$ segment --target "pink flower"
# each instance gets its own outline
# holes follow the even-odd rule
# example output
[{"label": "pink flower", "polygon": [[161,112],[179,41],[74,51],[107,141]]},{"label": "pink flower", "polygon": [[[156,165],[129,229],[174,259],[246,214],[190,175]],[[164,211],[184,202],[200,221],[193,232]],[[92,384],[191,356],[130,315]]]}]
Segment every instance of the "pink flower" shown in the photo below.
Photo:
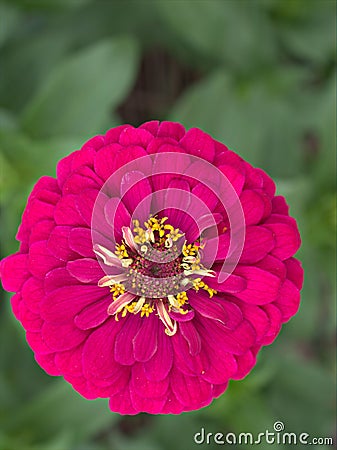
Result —
[{"label": "pink flower", "polygon": [[225,391],[229,380],[244,378],[255,365],[257,352],[275,339],[283,323],[289,320],[298,310],[303,277],[301,265],[293,256],[301,244],[295,220],[289,216],[285,198],[275,195],[275,185],[267,173],[253,167],[223,145],[198,129],[185,130],[179,123],[152,121],[137,128],[127,125],[109,130],[105,135],[92,138],[81,148],[59,162],[57,169],[57,178],[43,177],[36,184],[29,198],[17,236],[21,244],[19,252],[4,259],[1,264],[1,275],[4,288],[15,293],[11,300],[13,312],[26,331],[26,337],[38,363],[51,375],[61,375],[85,398],[109,397],[111,410],[123,414],[150,413],[175,414],[204,407]]}]

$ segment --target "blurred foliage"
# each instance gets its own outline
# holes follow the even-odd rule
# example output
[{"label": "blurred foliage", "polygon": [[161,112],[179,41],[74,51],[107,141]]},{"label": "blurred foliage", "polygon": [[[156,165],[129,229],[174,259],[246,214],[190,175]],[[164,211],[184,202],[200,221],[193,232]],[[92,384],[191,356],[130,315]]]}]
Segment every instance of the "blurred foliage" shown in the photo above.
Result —
[{"label": "blurred foliage", "polygon": [[335,2],[331,0],[131,0],[117,1],[70,0],[9,0],[0,2],[0,189],[2,252],[4,256],[18,248],[14,238],[27,197],[37,178],[45,174],[55,175],[56,161],[80,146],[90,136],[123,122],[139,123],[154,118],[176,120],[188,127],[198,126],[224,142],[253,164],[260,166],[277,179],[278,192],[286,196],[301,229],[303,245],[298,255],[306,269],[301,311],[283,330],[279,339],[260,353],[257,366],[246,380],[231,383],[226,393],[203,410],[178,416],[151,416],[123,417],[110,413],[105,400],[85,401],[62,380],[47,376],[35,362],[20,328],[10,313],[9,295],[5,294],[0,319],[0,450],[120,450],[185,449],[194,448],[193,435],[203,427],[209,432],[261,432],[272,427],[275,420],[283,420],[287,431],[307,432],[312,436],[334,436],[334,418],[335,248],[336,215],[335,162],[336,85],[335,78]]}]

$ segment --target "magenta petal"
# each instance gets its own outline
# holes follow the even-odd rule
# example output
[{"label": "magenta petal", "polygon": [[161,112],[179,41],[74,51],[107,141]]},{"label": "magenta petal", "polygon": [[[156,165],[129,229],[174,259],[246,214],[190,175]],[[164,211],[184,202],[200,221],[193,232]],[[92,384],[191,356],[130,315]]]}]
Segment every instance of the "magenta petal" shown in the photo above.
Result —
[{"label": "magenta petal", "polygon": [[107,311],[108,306],[111,301],[110,297],[107,296],[105,299],[101,299],[98,301],[86,307],[75,317],[74,322],[77,327],[83,330],[92,329],[90,328],[95,328],[100,325],[109,317]]},{"label": "magenta petal", "polygon": [[61,373],[59,369],[55,364],[55,357],[56,355],[52,353],[53,354],[35,354],[35,359],[38,363],[49,375],[53,376],[57,376],[61,375]]},{"label": "magenta petal", "polygon": [[44,241],[48,240],[52,232],[56,225],[54,221],[55,220],[44,220],[37,222],[33,227],[32,225],[31,232],[29,238],[29,245],[31,245],[36,242],[46,240]]},{"label": "magenta petal", "polygon": [[249,303],[260,304],[264,304],[269,303],[275,300],[280,289],[281,281],[277,276],[253,266],[239,266],[235,269],[235,273],[247,280],[247,285],[246,289],[236,294],[236,297]]},{"label": "magenta petal", "polygon": [[205,317],[210,318],[221,323],[226,324],[227,319],[228,317],[225,311],[220,304],[219,304],[214,300],[209,298],[208,294],[204,293],[200,291],[196,293],[191,290],[188,291],[189,302],[193,309],[194,309],[198,312]]},{"label": "magenta petal", "polygon": [[175,335],[171,337],[175,355],[175,363],[173,367],[176,367],[184,373],[188,375],[199,375],[205,371],[210,365],[210,361],[207,354],[203,354],[193,355],[190,352],[190,348],[188,343],[181,333],[178,331]]},{"label": "magenta petal", "polygon": [[297,259],[293,258],[290,258],[285,261],[284,262],[286,266],[287,272],[287,278],[295,284],[298,289],[302,289],[303,283],[303,269],[301,264]]},{"label": "magenta petal", "polygon": [[110,129],[111,130],[108,130],[103,138],[104,138],[104,142],[106,145],[109,144],[118,142],[121,134],[122,132],[123,131],[128,128],[133,128],[132,126],[128,124],[124,124]]},{"label": "magenta petal", "polygon": [[66,286],[71,286],[79,284],[77,280],[69,274],[69,272],[66,268],[62,267],[61,268],[57,268],[47,273],[44,279],[44,284],[43,282],[45,293],[47,294],[57,289],[62,288]]},{"label": "magenta petal", "polygon": [[51,252],[53,256],[64,261],[68,261],[77,257],[78,257],[77,253],[72,250],[69,246],[69,242],[68,241],[69,237],[72,227],[66,226],[56,226],[51,233],[49,238],[47,242],[47,249]]},{"label": "magenta petal", "polygon": [[62,373],[71,376],[78,376],[82,375],[82,359],[84,343],[81,343],[80,345],[67,351],[59,352],[55,355],[55,363]]},{"label": "magenta petal", "polygon": [[114,355],[116,362],[117,362],[123,365],[131,365],[136,362],[133,349],[133,338],[138,332],[142,324],[142,318],[138,315],[129,314],[128,316],[120,320],[122,321],[123,325],[116,337],[114,348]]},{"label": "magenta petal", "polygon": [[200,336],[196,328],[193,323],[189,322],[182,322],[179,324],[179,328],[181,332],[181,333],[187,342],[189,347],[189,351],[192,356],[194,356],[201,352],[201,341]]},{"label": "magenta petal", "polygon": [[212,362],[206,369],[202,374],[202,379],[210,383],[220,384],[224,383],[236,373],[237,369],[237,362],[234,356],[230,353],[224,351],[221,347],[221,345],[214,345],[214,343],[204,339],[202,352],[206,353]]},{"label": "magenta petal", "polygon": [[244,214],[246,226],[251,225],[255,225],[260,222],[264,215],[265,207],[265,203],[263,199],[260,194],[253,190],[244,190],[240,196],[240,200],[241,204]]},{"label": "magenta petal", "polygon": [[83,219],[88,226],[91,226],[91,222],[95,204],[98,197],[98,189],[84,189],[77,195],[75,203],[76,205],[77,211]]},{"label": "magenta petal", "polygon": [[20,320],[20,305],[22,301],[22,297],[20,293],[17,293],[11,297],[10,301],[12,309],[14,315],[17,320]]},{"label": "magenta petal", "polygon": [[157,350],[150,360],[144,363],[144,370],[146,375],[149,380],[154,381],[158,380],[159,381],[165,378],[168,374],[172,366],[173,360],[173,353],[172,344],[170,338],[165,334],[163,325],[158,329],[157,338]]},{"label": "magenta petal", "polygon": [[29,269],[32,274],[38,278],[44,278],[47,273],[52,270],[64,264],[61,260],[52,255],[47,246],[47,241],[40,241],[31,245],[29,252]]},{"label": "magenta petal", "polygon": [[131,401],[129,387],[127,386],[124,390],[111,397],[109,401],[109,407],[111,411],[116,412],[123,415],[134,415],[139,413],[140,411],[137,409],[135,409]]},{"label": "magenta petal", "polygon": [[252,304],[246,303],[241,301],[237,301],[238,306],[239,306],[243,313],[244,317],[248,320],[255,330],[257,342],[259,342],[265,335],[270,325],[269,318],[266,312],[262,308]]},{"label": "magenta petal", "polygon": [[115,363],[113,356],[114,354],[114,348],[116,336],[122,328],[122,322],[115,321],[114,318],[111,318],[96,330],[92,331],[85,344],[83,350],[83,366],[84,374],[88,377],[93,376],[99,378],[105,378],[113,376],[120,368],[120,365]]},{"label": "magenta petal", "polygon": [[245,181],[245,176],[241,169],[227,164],[219,166],[219,170],[221,171],[235,191],[237,195],[240,195],[242,191]]},{"label": "magenta petal", "polygon": [[3,286],[5,290],[15,292],[21,289],[22,286],[29,276],[28,265],[28,255],[24,254],[20,254],[16,253],[7,257],[1,261],[0,268],[0,273],[2,281]]},{"label": "magenta petal", "polygon": [[203,407],[207,405],[211,402],[212,398],[212,393],[211,384],[208,383],[197,377],[188,376],[183,374],[179,371],[173,368],[171,376],[171,388],[178,400],[180,402],[185,405],[189,408],[199,408]]},{"label": "magenta petal", "polygon": [[79,281],[85,283],[93,283],[97,284],[100,278],[101,278],[105,275],[100,265],[96,259],[83,258],[81,259],[77,259],[73,261],[69,261],[66,266],[69,273]]},{"label": "magenta petal", "polygon": [[180,414],[186,409],[183,404],[180,403],[177,399],[175,395],[172,391],[172,389],[169,389],[166,395],[166,402],[161,412],[163,414]]},{"label": "magenta petal", "polygon": [[289,211],[289,207],[286,202],[284,197],[282,196],[276,196],[272,198],[272,211],[275,215],[276,214],[288,215]]},{"label": "magenta petal", "polygon": [[104,181],[108,179],[116,170],[116,155],[123,147],[119,144],[116,143],[107,145],[103,148],[97,152],[95,159],[94,165],[95,171]]},{"label": "magenta petal", "polygon": [[81,311],[82,309],[100,299],[104,298],[107,294],[107,290],[94,286],[76,285],[78,286],[67,286],[53,291],[45,297],[41,304],[41,314],[42,318],[48,321],[52,321],[54,323],[65,323]]},{"label": "magenta petal", "polygon": [[148,180],[142,172],[136,171],[128,172],[123,176],[121,181],[120,192],[121,196],[123,199],[123,203],[131,214],[133,213],[137,206],[141,205],[137,210],[137,218],[142,222],[148,219],[150,214],[152,189],[150,184]]},{"label": "magenta petal", "polygon": [[277,299],[274,304],[279,308],[283,316],[283,322],[287,321],[294,315],[295,315],[299,308],[300,300],[300,292],[298,288],[289,280],[285,280],[282,285]]},{"label": "magenta petal", "polygon": [[69,236],[69,247],[74,251],[80,255],[84,257],[92,258],[96,257],[93,251],[93,245],[91,237],[91,232],[89,228],[76,227],[71,229]]},{"label": "magenta petal", "polygon": [[219,274],[218,270],[219,266],[217,265],[212,267],[218,275],[214,278],[208,278],[207,283],[210,287],[220,292],[229,293],[237,293],[243,291],[247,286],[247,281],[243,277],[232,274],[222,283],[218,283]]},{"label": "magenta petal", "polygon": [[53,353],[53,349],[50,348],[46,343],[43,337],[42,336],[41,332],[33,332],[27,331],[26,334],[26,338],[28,343],[34,352],[44,354]]},{"label": "magenta petal", "polygon": [[191,128],[180,141],[180,145],[185,149],[191,154],[195,156],[199,157],[211,162],[213,161],[215,153],[215,148],[213,139],[209,135],[205,133],[201,130],[196,128]]},{"label": "magenta petal", "polygon": [[47,345],[54,351],[61,351],[68,350],[75,347],[81,343],[88,336],[88,332],[80,330],[71,322],[69,322],[62,324],[57,324],[45,322],[42,328],[42,337]]},{"label": "magenta petal", "polygon": [[166,395],[158,398],[145,398],[140,395],[135,389],[130,389],[130,395],[134,409],[140,412],[144,412],[145,411],[150,414],[159,414],[161,413],[166,401]]},{"label": "magenta petal", "polygon": [[255,267],[259,268],[263,270],[271,273],[276,276],[282,280],[286,279],[286,267],[284,263],[274,256],[268,255],[267,256],[255,264]]},{"label": "magenta petal", "polygon": [[106,204],[104,210],[105,218],[107,222],[114,231],[115,235],[115,239],[122,239],[122,230],[121,232],[123,226],[130,227],[131,221],[131,217],[127,209],[121,200],[117,198],[111,198]]},{"label": "magenta petal", "polygon": [[144,129],[134,128],[128,127],[130,128],[125,128],[121,133],[119,139],[119,141],[120,145],[125,146],[138,145],[142,147],[146,148],[149,143],[153,138],[153,135],[148,131]]},{"label": "magenta petal", "polygon": [[273,233],[263,227],[253,226],[248,226],[246,229],[246,233],[244,246],[243,251],[240,258],[240,263],[245,264],[252,264],[264,258],[274,247],[275,243]]},{"label": "magenta petal", "polygon": [[185,133],[185,129],[181,124],[167,121],[164,121],[160,123],[159,128],[157,134],[158,137],[168,137],[173,138],[178,141],[183,137]]},{"label": "magenta petal", "polygon": [[144,320],[138,332],[133,339],[133,350],[135,357],[136,361],[145,362],[153,357],[157,350],[157,343],[158,327],[163,325],[159,323],[159,318],[152,313],[149,317]]},{"label": "magenta petal", "polygon": [[152,381],[148,380],[144,371],[143,364],[139,363],[133,364],[130,386],[131,392],[135,391],[140,397],[147,398],[158,398],[163,397],[166,393],[168,389],[169,385],[169,376],[162,380]]},{"label": "magenta petal", "polygon": [[43,322],[38,314],[33,313],[26,305],[24,301],[21,301],[19,307],[19,314],[20,320],[22,324],[26,331],[29,331],[36,332],[41,330],[43,323]]},{"label": "magenta petal", "polygon": [[236,358],[238,365],[238,369],[234,376],[231,377],[236,380],[243,379],[251,370],[255,365],[256,363],[256,357],[251,351],[247,351],[247,352],[241,355],[237,355]]},{"label": "magenta petal", "polygon": [[139,126],[140,129],[144,129],[151,133],[154,137],[157,135],[158,130],[160,122],[157,120],[154,120],[146,122]]},{"label": "magenta petal", "polygon": [[271,254],[282,260],[284,260],[294,255],[300,246],[301,240],[297,228],[288,224],[284,223],[267,223],[263,225],[270,230],[274,235],[275,243],[275,247]]},{"label": "magenta petal", "polygon": [[67,195],[62,197],[56,206],[54,216],[55,222],[60,225],[86,226],[86,223],[80,214],[78,213],[76,204],[77,196],[73,195]]},{"label": "magenta petal", "polygon": [[282,314],[279,308],[272,304],[262,305],[263,310],[265,311],[269,318],[269,328],[261,341],[261,345],[267,345],[271,343],[279,333],[282,323]]}]

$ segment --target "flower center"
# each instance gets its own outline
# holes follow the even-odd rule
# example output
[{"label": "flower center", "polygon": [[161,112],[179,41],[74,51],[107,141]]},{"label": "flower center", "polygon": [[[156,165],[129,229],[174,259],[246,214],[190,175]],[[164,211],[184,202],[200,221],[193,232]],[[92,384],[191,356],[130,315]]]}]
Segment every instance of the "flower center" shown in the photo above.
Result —
[{"label": "flower center", "polygon": [[217,292],[200,279],[205,276],[215,276],[214,272],[207,269],[202,265],[200,251],[203,247],[202,242],[198,240],[192,243],[187,243],[184,233],[167,223],[167,217],[159,218],[155,216],[144,222],[144,227],[141,227],[139,221],[135,219],[133,230],[127,227],[122,227],[123,239],[121,243],[116,245],[114,252],[99,245],[94,246],[95,253],[103,260],[104,264],[121,269],[117,275],[107,275],[100,279],[98,285],[102,287],[109,287],[114,301],[108,306],[108,315],[114,315],[117,321],[119,314],[124,318],[128,313],[137,314],[148,317],[155,310],[164,324],[168,335],[175,334],[177,327],[175,315],[185,315],[191,313],[191,308],[188,302],[188,295],[186,291],[193,288],[196,292],[200,289],[206,290],[211,297]]}]

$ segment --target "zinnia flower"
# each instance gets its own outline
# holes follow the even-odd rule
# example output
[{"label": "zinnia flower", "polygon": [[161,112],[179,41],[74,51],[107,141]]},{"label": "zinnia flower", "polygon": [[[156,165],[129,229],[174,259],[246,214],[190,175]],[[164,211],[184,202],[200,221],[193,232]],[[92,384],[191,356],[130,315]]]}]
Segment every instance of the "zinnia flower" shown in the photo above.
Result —
[{"label": "zinnia flower", "polygon": [[42,177],[35,186],[29,198],[17,236],[21,244],[19,252],[4,259],[1,264],[1,275],[4,288],[15,293],[11,300],[13,312],[26,331],[27,340],[40,366],[50,375],[63,376],[80,394],[89,399],[108,397],[111,410],[123,414],[150,413],[175,414],[204,407],[224,392],[230,379],[242,379],[255,365],[257,352],[275,339],[283,323],[289,320],[298,310],[303,276],[301,265],[293,256],[300,246],[300,238],[295,220],[289,216],[285,198],[275,195],[274,181],[260,169],[254,168],[232,151],[199,129],[186,130],[178,123],[152,121],[135,128],[128,125],[120,126],[89,140],[82,148],[59,161],[56,178]]}]

